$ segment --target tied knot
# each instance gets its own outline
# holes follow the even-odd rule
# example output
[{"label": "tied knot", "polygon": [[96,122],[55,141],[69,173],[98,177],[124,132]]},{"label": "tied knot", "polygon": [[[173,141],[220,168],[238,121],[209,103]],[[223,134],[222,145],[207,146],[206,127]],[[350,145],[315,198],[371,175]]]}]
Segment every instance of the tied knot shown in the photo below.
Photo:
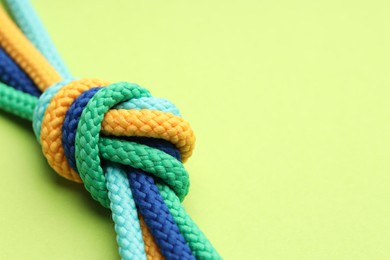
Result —
[{"label": "tied knot", "polygon": [[79,80],[64,80],[48,88],[40,98],[34,112],[33,123],[34,132],[42,146],[43,153],[51,167],[60,175],[70,180],[83,183],[92,196],[104,206],[109,208],[109,202],[105,176],[102,166],[102,161],[111,161],[142,170],[155,177],[157,182],[162,182],[170,187],[182,201],[189,190],[189,177],[181,162],[187,160],[191,155],[194,147],[195,137],[189,123],[182,119],[178,110],[172,103],[164,99],[152,97],[148,90],[135,84],[124,82],[110,84],[109,82],[95,79],[81,79]]}]

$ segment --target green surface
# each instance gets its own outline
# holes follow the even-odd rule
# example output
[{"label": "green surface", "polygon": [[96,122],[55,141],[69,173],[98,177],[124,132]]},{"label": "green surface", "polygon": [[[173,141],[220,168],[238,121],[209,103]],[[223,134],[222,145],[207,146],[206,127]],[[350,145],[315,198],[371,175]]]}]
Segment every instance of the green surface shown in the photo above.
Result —
[{"label": "green surface", "polygon": [[[197,146],[194,155],[186,165],[192,181],[189,195],[183,204],[225,259],[304,259],[377,260],[390,258],[390,34],[389,1],[186,1],[179,0],[163,1],[64,1],[32,0],[34,5],[46,25],[63,57],[75,75],[83,77],[94,76],[114,81],[132,81],[148,88],[154,95],[168,98],[178,105],[197,133]],[[34,137],[30,126],[2,113],[0,118],[1,188],[2,208],[0,216],[0,259],[118,259],[114,230],[109,213],[92,200],[82,186],[60,179],[48,166]]]}]

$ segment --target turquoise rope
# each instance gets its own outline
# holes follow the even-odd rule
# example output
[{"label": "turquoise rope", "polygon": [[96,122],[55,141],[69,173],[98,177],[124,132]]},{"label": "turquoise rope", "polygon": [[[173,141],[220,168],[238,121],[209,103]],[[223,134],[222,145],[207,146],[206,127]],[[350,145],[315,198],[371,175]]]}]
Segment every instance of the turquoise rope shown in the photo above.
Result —
[{"label": "turquoise rope", "polygon": [[181,116],[179,109],[171,102],[170,101],[163,98],[151,97],[141,97],[143,98],[136,99],[132,99],[128,101],[123,102],[115,106],[114,109],[125,109],[129,110],[131,109],[142,110],[140,109],[156,110],[164,112],[168,112],[173,114],[177,116]]},{"label": "turquoise rope", "polygon": [[70,78],[72,77],[69,71],[60,57],[58,53],[48,34],[35,11],[31,5],[28,0],[5,0],[8,8],[14,20],[26,36],[30,41],[46,58],[49,62],[59,73],[63,78]]},{"label": "turquoise rope", "polygon": [[134,202],[133,197],[125,171],[118,165],[107,161],[105,169],[106,177],[107,181],[106,186],[108,190],[108,194],[110,201],[110,205],[117,235],[117,242],[119,246],[119,253],[122,259],[146,259],[145,248],[144,244],[136,207]]}]

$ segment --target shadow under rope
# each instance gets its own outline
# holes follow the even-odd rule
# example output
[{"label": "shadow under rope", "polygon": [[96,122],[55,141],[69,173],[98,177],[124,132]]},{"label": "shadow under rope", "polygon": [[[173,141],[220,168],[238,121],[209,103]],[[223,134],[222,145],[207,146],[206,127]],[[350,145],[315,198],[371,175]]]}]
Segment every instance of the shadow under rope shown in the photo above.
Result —
[{"label": "shadow under rope", "polygon": [[9,113],[0,110],[0,117],[5,118],[9,122],[13,123],[21,128],[26,130],[26,133],[29,133],[29,137],[27,141],[31,142],[35,142],[36,151],[34,151],[34,156],[41,164],[41,169],[44,169],[44,173],[39,175],[40,178],[44,178],[48,185],[55,185],[57,189],[61,192],[62,190],[80,193],[80,198],[87,207],[100,217],[105,219],[110,222],[110,218],[111,214],[109,209],[102,207],[98,202],[93,199],[89,193],[85,189],[83,184],[70,181],[58,175],[48,164],[43,154],[40,146],[37,141],[32,129],[32,123],[29,121],[15,116]]}]

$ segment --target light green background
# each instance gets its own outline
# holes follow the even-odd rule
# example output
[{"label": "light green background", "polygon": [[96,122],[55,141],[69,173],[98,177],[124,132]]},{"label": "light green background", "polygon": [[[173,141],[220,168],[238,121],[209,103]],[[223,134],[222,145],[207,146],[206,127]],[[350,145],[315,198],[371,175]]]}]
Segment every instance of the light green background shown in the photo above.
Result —
[{"label": "light green background", "polygon": [[[153,1],[121,1],[33,0],[34,6],[45,23],[65,61],[77,76],[136,82],[150,89],[154,95],[168,98],[178,105],[197,133],[197,146],[194,155],[186,166],[190,173],[192,186],[184,205],[225,259],[344,259],[390,259],[390,5],[388,1],[202,1],[175,0]],[[74,185],[56,176],[46,163],[29,125],[3,113],[0,118],[1,170],[0,259],[118,259],[115,237],[109,212],[100,208],[79,185]]]}]

